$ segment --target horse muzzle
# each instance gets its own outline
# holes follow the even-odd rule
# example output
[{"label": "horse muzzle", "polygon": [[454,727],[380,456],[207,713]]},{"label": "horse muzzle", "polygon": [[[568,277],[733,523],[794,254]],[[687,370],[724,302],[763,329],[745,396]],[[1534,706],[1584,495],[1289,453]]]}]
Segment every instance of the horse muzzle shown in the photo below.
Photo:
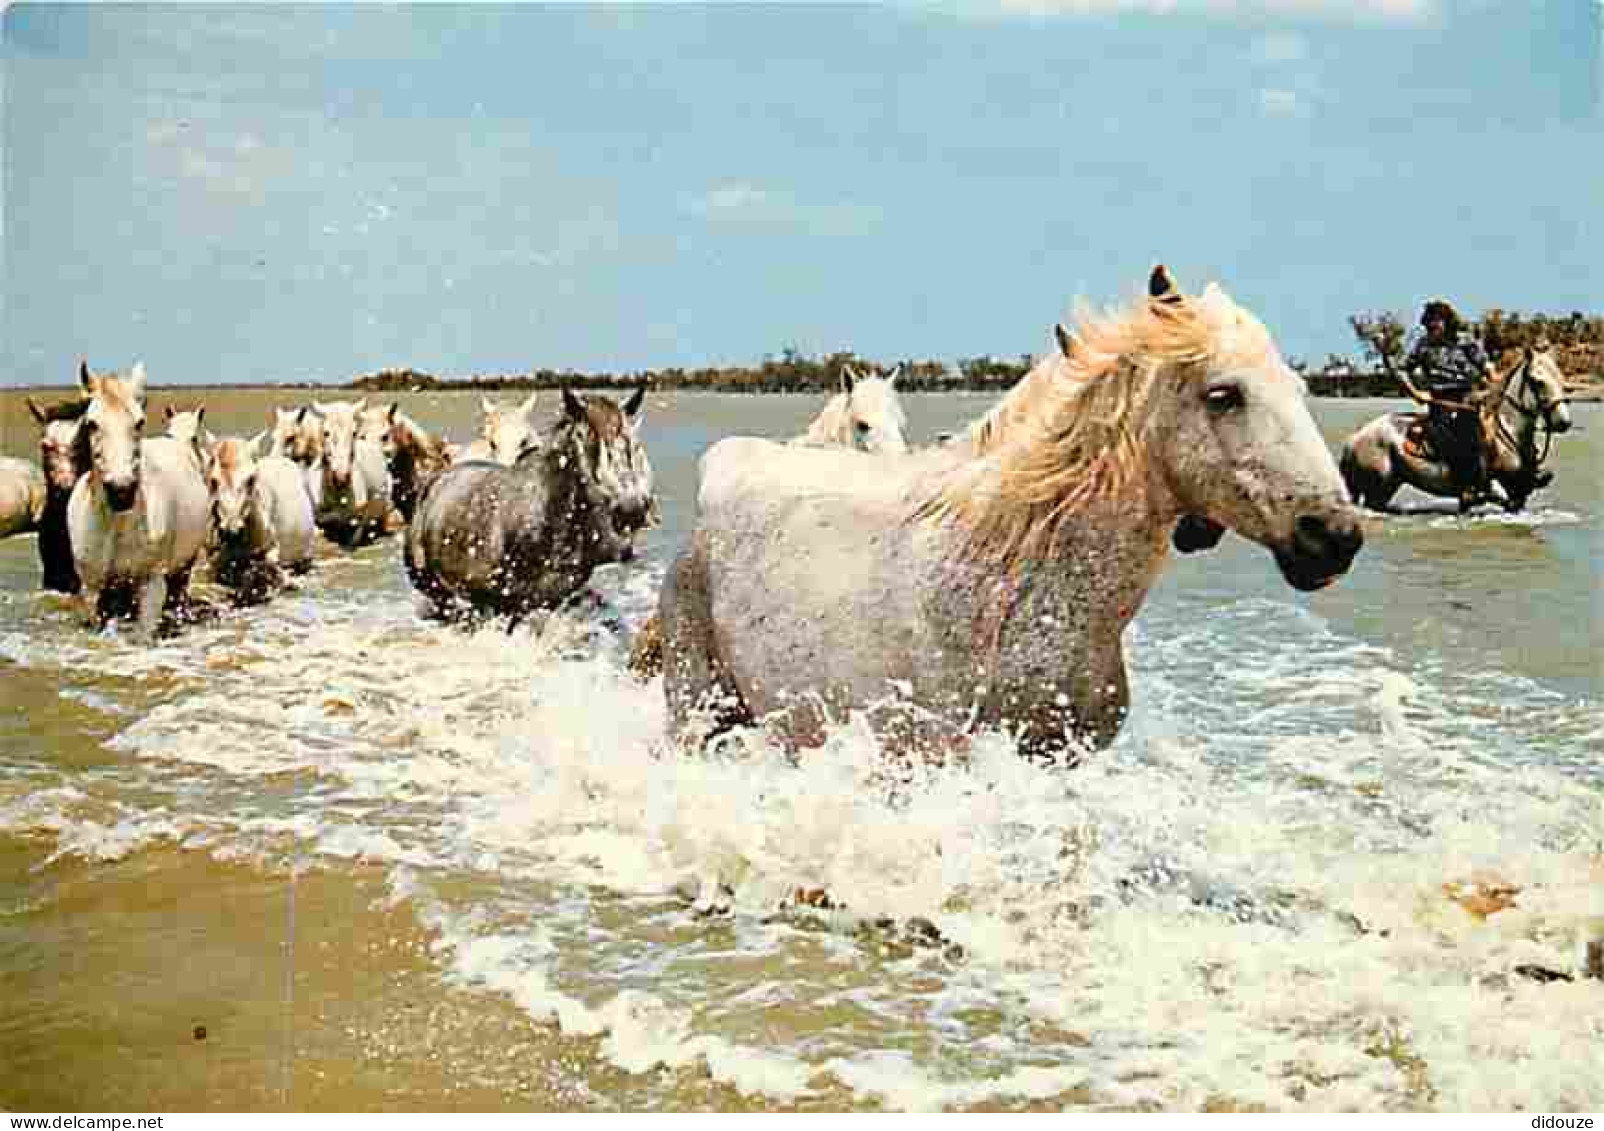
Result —
[{"label": "horse muzzle", "polygon": [[1363,530],[1355,514],[1345,510],[1331,515],[1301,515],[1295,520],[1293,535],[1288,546],[1274,551],[1277,564],[1287,582],[1301,591],[1312,591],[1326,587],[1347,571],[1363,544]]},{"label": "horse muzzle", "polygon": [[125,513],[133,507],[138,493],[138,480],[116,481],[105,481],[104,486],[108,506],[115,513]]}]

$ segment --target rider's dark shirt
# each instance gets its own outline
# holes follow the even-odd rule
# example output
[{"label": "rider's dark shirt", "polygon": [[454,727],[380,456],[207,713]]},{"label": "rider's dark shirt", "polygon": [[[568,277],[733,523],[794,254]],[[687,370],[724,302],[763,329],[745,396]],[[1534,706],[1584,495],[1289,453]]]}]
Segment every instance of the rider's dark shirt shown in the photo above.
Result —
[{"label": "rider's dark shirt", "polygon": [[1473,337],[1463,333],[1435,343],[1422,334],[1407,355],[1405,369],[1413,381],[1430,392],[1453,396],[1467,394],[1485,378],[1488,365],[1487,355]]}]

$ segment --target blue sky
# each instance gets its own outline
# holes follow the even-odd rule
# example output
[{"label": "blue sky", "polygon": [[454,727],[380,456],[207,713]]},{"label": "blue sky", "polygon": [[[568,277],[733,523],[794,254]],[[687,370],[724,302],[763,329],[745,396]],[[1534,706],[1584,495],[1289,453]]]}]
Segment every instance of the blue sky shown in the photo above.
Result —
[{"label": "blue sky", "polygon": [[789,345],[891,358],[1039,352],[1077,295],[1099,302],[1130,297],[1158,259],[1190,287],[1216,278],[1266,320],[1289,355],[1351,350],[1345,316],[1360,309],[1407,309],[1440,292],[1466,308],[1604,309],[1604,99],[1599,76],[1604,6],[1590,0],[961,0],[940,5],[101,6],[14,4],[4,10],[4,290],[0,385],[66,382],[79,355],[108,368],[143,357],[156,383],[337,379],[400,364],[450,374],[560,367],[607,369],[750,362]]}]

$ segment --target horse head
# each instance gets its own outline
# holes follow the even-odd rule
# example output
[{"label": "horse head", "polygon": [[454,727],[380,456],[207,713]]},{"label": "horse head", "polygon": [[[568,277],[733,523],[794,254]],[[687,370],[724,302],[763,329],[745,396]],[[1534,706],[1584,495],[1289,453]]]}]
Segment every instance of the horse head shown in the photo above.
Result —
[{"label": "horse head", "polygon": [[1176,529],[1177,545],[1205,544],[1213,526],[1231,529],[1270,549],[1287,583],[1304,590],[1321,589],[1346,571],[1363,542],[1362,531],[1335,462],[1306,407],[1304,383],[1286,365],[1263,325],[1212,283],[1200,296],[1183,295],[1161,265],[1152,274],[1141,346],[1132,362],[1153,368],[1159,467],[1193,529]]},{"label": "horse head", "polygon": [[210,495],[213,529],[219,541],[224,544],[241,542],[246,536],[256,482],[257,466],[250,443],[231,437],[219,441],[212,450],[207,467],[207,483]]},{"label": "horse head", "polygon": [[58,493],[70,492],[80,476],[88,470],[90,459],[87,433],[80,428],[80,420],[89,406],[88,400],[69,401],[42,408],[29,398],[26,403],[30,413],[41,427],[40,448],[41,467],[49,490]]},{"label": "horse head", "polygon": [[191,449],[199,465],[204,466],[212,445],[212,439],[204,425],[205,406],[189,411],[175,411],[170,405],[164,409],[168,436]]},{"label": "horse head", "polygon": [[906,451],[906,418],[895,385],[901,370],[899,365],[886,379],[876,376],[860,377],[848,366],[842,366],[841,388],[847,399],[848,435],[846,442],[851,446],[867,452],[901,453]]},{"label": "horse head", "polygon": [[126,376],[119,373],[95,374],[81,361],[79,374],[80,386],[89,401],[79,424],[89,446],[89,469],[99,480],[111,510],[119,513],[128,511],[134,504],[139,489],[141,468],[141,449],[145,420],[145,372],[142,364],[136,363]]},{"label": "horse head", "polygon": [[352,489],[353,467],[361,415],[365,410],[365,400],[354,402],[313,403],[313,410],[321,420],[321,433],[325,483],[337,495],[348,495]]},{"label": "horse head", "polygon": [[378,445],[382,450],[387,463],[394,459],[397,447],[396,427],[399,416],[399,405],[393,402],[387,406],[377,406],[365,407],[358,413],[356,438],[358,442],[366,442]]},{"label": "horse head", "polygon": [[604,396],[579,396],[564,388],[562,396],[564,409],[562,434],[572,459],[562,462],[576,469],[582,479],[581,488],[598,519],[596,531],[606,560],[629,561],[633,556],[633,534],[652,521],[656,510],[652,492],[654,474],[639,434],[643,418],[645,388],[641,387],[621,405]]},{"label": "horse head", "polygon": [[483,419],[480,436],[490,450],[492,460],[510,467],[528,451],[538,447],[540,440],[533,413],[538,396],[533,393],[520,404],[511,408],[498,406],[481,396]]},{"label": "horse head", "polygon": [[297,409],[275,409],[275,415],[269,438],[269,454],[283,457],[303,466],[312,466],[322,454],[322,428],[320,420],[310,407],[304,406]]},{"label": "horse head", "polygon": [[1572,420],[1567,397],[1564,376],[1550,346],[1546,342],[1533,346],[1528,346],[1523,353],[1525,381],[1534,391],[1537,407],[1550,431],[1556,434],[1564,433],[1572,427]]}]

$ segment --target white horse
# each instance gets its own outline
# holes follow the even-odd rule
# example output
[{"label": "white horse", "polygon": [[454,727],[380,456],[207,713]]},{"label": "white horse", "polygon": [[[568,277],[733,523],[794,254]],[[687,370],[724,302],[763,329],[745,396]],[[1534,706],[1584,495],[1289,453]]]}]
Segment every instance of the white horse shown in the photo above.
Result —
[{"label": "white horse", "polygon": [[[322,421],[308,405],[293,409],[274,409],[274,422],[265,435],[267,455],[288,459],[300,469],[304,489],[315,513],[321,506],[323,487],[323,434]],[[253,454],[261,454],[264,440],[260,435],[252,442]]]},{"label": "white horse", "polygon": [[861,377],[848,366],[842,366],[839,392],[833,395],[806,431],[791,442],[802,445],[847,447],[869,452],[901,453],[907,451],[906,418],[895,385],[900,366],[887,377]]},{"label": "white horse", "polygon": [[[1476,396],[1488,476],[1504,493],[1503,505],[1508,512],[1521,511],[1532,493],[1553,479],[1543,468],[1549,437],[1568,431],[1572,423],[1562,374],[1549,348],[1528,348],[1506,359],[1500,373]],[[1434,496],[1456,498],[1462,493],[1450,466],[1435,450],[1426,414],[1390,413],[1374,419],[1355,432],[1343,445],[1339,464],[1354,501],[1376,510],[1389,510],[1393,496],[1405,484]],[[1428,403],[1432,394],[1420,393]]]},{"label": "white horse", "polygon": [[208,458],[207,481],[211,499],[210,557],[213,580],[234,591],[241,604],[264,599],[284,585],[284,571],[303,573],[311,567],[316,531],[314,513],[304,488],[301,468],[283,456],[269,456],[256,460],[251,442],[232,436],[215,441]]},{"label": "white horse", "polygon": [[348,402],[313,403],[313,411],[322,421],[321,458],[321,494],[316,504],[317,525],[327,537],[351,550],[382,536],[391,507],[391,483],[382,444],[359,435],[360,416],[366,401]]},{"label": "white horse", "polygon": [[80,421],[89,445],[89,470],[77,482],[69,499],[67,517],[75,565],[97,625],[112,617],[136,614],[141,632],[153,637],[163,610],[182,608],[191,572],[204,547],[208,524],[208,498],[205,484],[187,447],[170,438],[143,439],[145,379],[144,366],[136,364],[127,376],[93,373],[82,363],[79,382],[90,401]]},{"label": "white horse", "polygon": [[1010,728],[1026,755],[1064,752],[1069,760],[1113,740],[1129,704],[1121,637],[1164,563],[1170,529],[1185,514],[1232,529],[1270,549],[1287,582],[1302,590],[1320,589],[1345,572],[1362,543],[1362,532],[1333,460],[1304,404],[1304,389],[1257,320],[1212,284],[1199,296],[1183,296],[1159,267],[1150,280],[1150,299],[1126,313],[1084,318],[1047,396],[987,455],[952,446],[896,457],[779,445],[742,437],[721,441],[703,457],[697,527],[665,579],[660,605],[671,728],[689,740],[762,719],[791,746],[816,745],[828,720],[861,709],[892,745],[961,742],[977,727]]},{"label": "white horse", "polygon": [[196,461],[197,468],[204,470],[209,457],[213,439],[204,424],[205,406],[193,410],[176,411],[169,405],[165,410],[167,425],[167,436],[189,449]]},{"label": "white horse", "polygon": [[537,395],[532,393],[521,404],[511,407],[497,406],[487,398],[481,397],[482,420],[480,437],[469,444],[458,453],[455,462],[481,461],[497,463],[510,467],[526,452],[537,447],[540,441],[540,430],[534,416]]},{"label": "white horse", "polygon": [[0,457],[0,538],[36,531],[43,516],[46,499],[46,487],[44,474],[38,466],[27,460]]}]

